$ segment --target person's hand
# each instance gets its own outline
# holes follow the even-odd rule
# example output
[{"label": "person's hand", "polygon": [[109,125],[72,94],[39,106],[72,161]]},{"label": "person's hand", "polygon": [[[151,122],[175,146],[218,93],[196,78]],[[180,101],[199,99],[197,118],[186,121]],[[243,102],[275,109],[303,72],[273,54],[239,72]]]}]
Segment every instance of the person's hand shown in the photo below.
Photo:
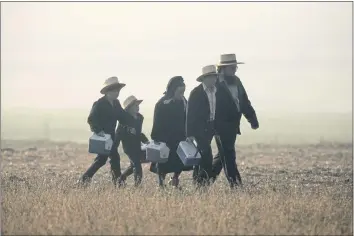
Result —
[{"label": "person's hand", "polygon": [[251,128],[254,130],[255,130],[259,128],[259,124],[258,123],[256,124],[251,124]]},{"label": "person's hand", "polygon": [[195,137],[191,136],[189,137],[187,137],[186,141],[192,143],[196,140]]},{"label": "person's hand", "polygon": [[136,129],[135,128],[131,128],[131,133],[135,135],[136,135]]},{"label": "person's hand", "polygon": [[136,135],[136,129],[132,127],[129,127],[129,131],[131,134]]},{"label": "person's hand", "polygon": [[105,135],[104,131],[101,131],[98,133],[95,134],[101,137],[104,137]]}]

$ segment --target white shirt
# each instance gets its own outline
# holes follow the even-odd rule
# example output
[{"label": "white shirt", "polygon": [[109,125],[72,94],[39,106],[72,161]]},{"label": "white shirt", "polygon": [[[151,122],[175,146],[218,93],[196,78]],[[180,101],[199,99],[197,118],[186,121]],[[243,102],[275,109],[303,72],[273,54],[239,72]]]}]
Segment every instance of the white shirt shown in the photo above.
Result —
[{"label": "white shirt", "polygon": [[205,84],[203,84],[204,91],[206,92],[208,98],[210,110],[210,121],[211,121],[215,120],[216,102],[216,87],[214,86],[210,89],[205,86]]},{"label": "white shirt", "polygon": [[[228,85],[226,82],[227,87],[229,90],[237,107],[238,111],[240,111],[239,98],[238,88],[237,85]],[[219,77],[220,82],[224,81],[223,75]]]}]

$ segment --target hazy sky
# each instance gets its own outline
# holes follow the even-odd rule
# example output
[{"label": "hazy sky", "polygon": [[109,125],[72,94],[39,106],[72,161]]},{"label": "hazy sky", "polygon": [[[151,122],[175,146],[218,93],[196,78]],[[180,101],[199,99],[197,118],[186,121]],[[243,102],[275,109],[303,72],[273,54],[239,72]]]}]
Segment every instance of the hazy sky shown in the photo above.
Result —
[{"label": "hazy sky", "polygon": [[151,109],[164,91],[169,78],[176,75],[183,75],[187,86],[186,95],[198,84],[195,80],[200,73],[202,66],[217,63],[221,53],[236,53],[238,60],[247,63],[239,66],[238,74],[243,82],[254,106],[257,110],[300,111],[352,111],[352,3],[249,3],[78,3],[3,3],[1,8],[1,104],[3,108],[16,106],[50,108],[90,108],[93,101],[100,97],[99,91],[105,79],[114,75],[127,84],[120,96],[121,103],[128,95],[133,94],[144,100],[142,110]]}]

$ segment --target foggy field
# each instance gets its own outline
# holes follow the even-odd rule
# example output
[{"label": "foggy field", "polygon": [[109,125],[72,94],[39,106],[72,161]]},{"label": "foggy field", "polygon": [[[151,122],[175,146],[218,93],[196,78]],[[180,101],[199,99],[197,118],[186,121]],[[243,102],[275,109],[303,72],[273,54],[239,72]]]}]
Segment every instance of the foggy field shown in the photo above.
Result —
[{"label": "foggy field", "polygon": [[[267,143],[293,144],[314,143],[321,141],[326,141],[351,142],[352,138],[352,113],[286,113],[257,112],[260,124],[260,128],[256,131],[252,130],[246,119],[242,116],[241,125],[241,129],[242,135],[238,137],[237,143],[242,144]],[[84,143],[88,143],[88,137],[92,134],[87,123],[87,117],[89,113],[89,109],[45,110],[25,109],[21,110],[17,109],[5,109],[2,113],[2,120],[1,135],[2,139],[43,139],[47,138],[58,141],[68,141]],[[146,107],[143,103],[142,113],[145,118],[143,126],[143,130],[148,137],[150,137],[153,115],[153,107]]]},{"label": "foggy field", "polygon": [[[248,3],[244,2],[164,3],[97,2],[83,3],[8,2],[1,5],[1,235],[353,235],[353,127],[352,123],[353,51],[353,2]],[[245,187],[230,191],[223,172],[212,187],[197,192],[192,183],[192,172],[183,172],[181,176],[181,190],[169,187],[163,191],[159,189],[156,175],[149,171],[149,164],[143,164],[143,182],[141,187],[133,188],[133,176],[129,177],[127,188],[120,189],[112,187],[109,163],[98,171],[89,187],[80,188],[75,184],[96,156],[88,153],[88,143],[91,133],[87,119],[93,104],[101,96],[108,78],[114,76],[126,85],[118,94],[121,105],[131,94],[144,101],[139,106],[140,112],[144,117],[143,132],[150,139],[155,104],[172,85],[169,81],[174,76],[182,76],[186,85],[184,95],[188,99],[192,90],[201,83],[197,81],[206,65],[226,65],[222,62],[232,65],[232,69],[220,70],[220,74],[231,75],[235,72],[242,82],[244,90],[239,85],[232,95],[240,103],[241,111],[245,111],[246,94],[257,114],[259,129],[253,130],[245,118],[241,119],[241,134],[236,139],[237,162]],[[118,148],[123,170],[128,166],[128,158],[123,154],[122,145]],[[235,54],[233,60],[225,60],[225,54]],[[213,140],[214,155],[217,146]]]},{"label": "foggy field", "polygon": [[[139,189],[132,188],[132,176],[128,180],[128,187],[124,189],[113,189],[110,182],[109,163],[97,173],[91,186],[86,189],[75,188],[74,183],[91,163],[95,155],[87,154],[87,144],[19,141],[1,140],[2,149],[8,147],[15,149],[15,153],[3,152],[1,177],[2,191],[2,234],[24,234],[39,235],[54,234],[58,235],[81,234],[132,234],[156,234],[161,235],[186,234],[236,234],[240,235],[251,234],[265,234],[349,235],[353,233],[352,224],[352,144],[335,142],[331,143],[307,144],[296,145],[292,144],[269,144],[237,145],[238,155],[237,161],[245,185],[244,189],[231,192],[227,187],[223,173],[208,192],[196,192],[191,183],[191,172],[184,172],[181,177],[182,191],[169,188],[164,192],[157,190],[157,181],[155,175],[148,171],[149,164],[144,164],[144,173],[143,186]],[[128,165],[127,157],[122,155],[123,170]],[[32,147],[38,150],[27,150]]]}]

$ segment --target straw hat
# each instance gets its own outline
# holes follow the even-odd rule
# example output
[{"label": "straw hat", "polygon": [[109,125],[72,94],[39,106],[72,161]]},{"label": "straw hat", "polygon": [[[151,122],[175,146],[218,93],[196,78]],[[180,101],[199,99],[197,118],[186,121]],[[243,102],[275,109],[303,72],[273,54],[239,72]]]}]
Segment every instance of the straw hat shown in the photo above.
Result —
[{"label": "straw hat", "polygon": [[242,62],[238,62],[236,58],[236,55],[234,54],[222,54],[220,57],[220,64],[219,62],[218,67],[231,65],[244,64],[246,63]]},{"label": "straw hat", "polygon": [[206,76],[211,75],[217,75],[217,69],[215,65],[209,65],[202,68],[202,75],[200,75],[197,79],[198,82],[202,82],[202,81]]},{"label": "straw hat", "polygon": [[114,77],[111,77],[105,80],[104,85],[103,83],[103,87],[100,92],[101,94],[105,94],[108,91],[115,88],[119,88],[119,89],[123,88],[126,84],[122,83],[119,83],[119,81],[117,77],[116,76],[112,76]]},{"label": "straw hat", "polygon": [[135,103],[139,104],[144,100],[139,100],[134,96],[132,95],[127,98],[126,99],[123,103],[123,105],[124,109],[128,109],[127,108]]}]

